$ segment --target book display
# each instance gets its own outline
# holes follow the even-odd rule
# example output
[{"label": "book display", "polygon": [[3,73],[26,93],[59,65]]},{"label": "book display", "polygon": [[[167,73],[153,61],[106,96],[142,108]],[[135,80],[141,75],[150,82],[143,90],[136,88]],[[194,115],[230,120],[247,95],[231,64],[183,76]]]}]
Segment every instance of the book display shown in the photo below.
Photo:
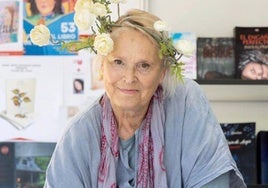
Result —
[{"label": "book display", "polygon": [[237,78],[240,78],[250,80],[260,80],[267,79],[268,69],[268,27],[235,27],[235,56],[236,70]]},{"label": "book display", "polygon": [[244,178],[244,181],[248,184],[256,184],[257,182],[257,178],[256,173],[257,175],[256,154],[256,139],[255,137],[256,123],[252,122],[247,122],[243,123],[221,123],[222,128],[229,145],[229,147],[233,157],[237,164],[238,168],[242,174]]},{"label": "book display", "polygon": [[183,70],[183,74],[186,78],[195,79],[197,78],[197,71],[196,54],[196,36],[194,33],[190,32],[177,32],[171,34],[174,43],[175,43],[180,40],[185,40],[189,41],[194,45],[195,49],[195,51],[191,57],[184,56],[180,59],[186,64],[183,66],[184,72]]},{"label": "book display", "polygon": [[198,37],[197,40],[197,78],[200,79],[210,80],[217,79],[230,79],[235,77],[235,65],[234,44],[234,38],[221,37],[208,38],[210,37],[204,38],[206,37]]}]

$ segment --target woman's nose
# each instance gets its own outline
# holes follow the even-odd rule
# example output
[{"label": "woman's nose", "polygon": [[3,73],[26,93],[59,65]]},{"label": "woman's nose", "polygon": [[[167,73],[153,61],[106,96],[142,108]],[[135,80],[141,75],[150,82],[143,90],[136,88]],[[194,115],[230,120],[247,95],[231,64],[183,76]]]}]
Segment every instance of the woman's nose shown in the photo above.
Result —
[{"label": "woman's nose", "polygon": [[127,83],[132,83],[136,81],[137,81],[136,70],[136,68],[134,67],[127,67],[124,74],[124,81]]}]

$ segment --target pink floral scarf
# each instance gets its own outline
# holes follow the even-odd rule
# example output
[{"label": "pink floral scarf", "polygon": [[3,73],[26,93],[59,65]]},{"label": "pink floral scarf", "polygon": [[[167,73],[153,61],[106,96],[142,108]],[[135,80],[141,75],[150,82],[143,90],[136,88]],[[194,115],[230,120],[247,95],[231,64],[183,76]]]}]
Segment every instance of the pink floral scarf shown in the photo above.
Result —
[{"label": "pink floral scarf", "polygon": [[[166,172],[163,161],[164,143],[164,133],[163,128],[165,120],[163,105],[162,89],[159,87],[155,93],[150,104],[147,114],[140,128],[138,139],[138,153],[137,157],[138,163],[138,167],[136,170],[136,183],[135,187],[140,188],[148,188],[159,187],[163,188],[167,187]],[[98,175],[98,188],[117,188],[116,179],[116,171],[119,154],[119,140],[117,132],[117,126],[108,97],[104,94],[103,101],[103,120],[101,128],[101,157]]]}]

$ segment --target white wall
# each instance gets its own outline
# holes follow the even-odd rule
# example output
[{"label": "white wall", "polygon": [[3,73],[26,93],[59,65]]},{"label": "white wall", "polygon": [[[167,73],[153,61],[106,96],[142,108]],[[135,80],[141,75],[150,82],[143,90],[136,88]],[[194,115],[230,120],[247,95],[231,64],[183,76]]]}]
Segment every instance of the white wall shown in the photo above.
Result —
[{"label": "white wall", "polygon": [[149,12],[155,14],[164,20],[168,22],[171,26],[172,31],[190,31],[195,32],[197,36],[204,37],[229,37],[233,36],[233,28],[236,26],[268,26],[268,0],[144,0],[149,2]]},{"label": "white wall", "polygon": [[[148,0],[149,2],[148,8],[150,12],[158,16],[169,23],[173,32],[184,31],[190,31],[195,33],[199,37],[233,37],[233,30],[235,26],[268,26],[268,0],[189,0]],[[220,122],[248,122],[246,121],[256,122],[257,127],[256,132],[263,130],[268,130],[268,100],[260,102],[258,101],[253,102],[251,101],[230,101],[220,102],[211,100],[211,105]],[[252,88],[249,86],[246,92],[251,92]],[[238,93],[232,93],[235,95]]]},{"label": "white wall", "polygon": [[227,123],[248,122],[255,122],[256,124],[256,132],[257,134],[260,130],[264,130],[268,131],[268,102],[250,102],[252,101],[247,102],[243,101],[244,102],[238,101],[240,102],[216,102],[212,101],[211,104],[212,108],[218,119],[220,123]]}]

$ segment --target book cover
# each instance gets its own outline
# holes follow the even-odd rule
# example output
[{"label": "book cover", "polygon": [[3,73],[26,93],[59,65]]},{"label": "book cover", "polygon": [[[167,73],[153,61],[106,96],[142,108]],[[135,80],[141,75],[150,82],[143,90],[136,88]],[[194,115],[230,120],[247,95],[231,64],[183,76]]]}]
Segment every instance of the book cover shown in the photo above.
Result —
[{"label": "book cover", "polygon": [[236,73],[236,77],[248,80],[268,80],[268,27],[235,27],[234,31],[235,33],[235,55]]},{"label": "book cover", "polygon": [[197,78],[202,80],[225,79],[230,79],[235,77],[235,65],[234,42],[234,37],[198,37],[197,40]]},{"label": "book cover", "polygon": [[[182,56],[181,61],[185,63],[185,65],[183,66],[183,70],[184,69],[182,73],[186,78],[195,79],[197,78],[197,73],[196,56],[196,50],[193,55],[193,56],[190,57]],[[174,43],[175,43],[179,40],[187,40],[191,42],[195,47],[195,51],[196,49],[196,38],[197,38],[195,33],[191,32],[174,32],[176,33],[171,33],[171,37]]]},{"label": "book cover", "polygon": [[0,55],[22,55],[23,53],[23,48],[22,27],[22,1],[18,0],[3,0],[5,1],[0,1]]},{"label": "book cover", "polygon": [[49,29],[51,33],[52,38],[54,42],[65,40],[63,41],[77,40],[79,36],[78,35],[78,30],[73,21],[74,12],[73,7],[74,9],[75,0],[67,0],[63,1],[59,0],[55,0],[55,3],[52,4],[47,2],[41,2],[33,0],[25,0],[23,10],[23,19],[24,39],[23,43],[24,47],[25,55],[73,55],[77,53],[67,52],[69,51],[61,49],[61,45],[56,43],[41,47],[32,44],[30,40],[29,34],[32,28],[36,25],[41,24],[45,24]]},{"label": "book cover", "polygon": [[15,159],[14,157],[15,153],[14,144],[10,143],[1,143],[0,141],[0,187],[3,188],[13,188],[16,186],[14,185],[15,179]]},{"label": "book cover", "polygon": [[239,170],[240,170],[246,184],[256,184],[257,182],[257,171],[256,148],[256,135],[255,137],[256,123],[254,122],[246,122],[242,123],[222,123],[220,124],[224,133],[225,136],[228,142],[230,150]]},{"label": "book cover", "polygon": [[30,125],[34,119],[35,95],[36,90],[35,87],[36,83],[35,85],[36,80],[33,78],[24,78],[20,79],[6,79],[5,82],[6,88],[5,86],[6,92],[6,106],[5,117],[9,119],[10,121],[14,122],[14,125],[19,129],[23,129]]},{"label": "book cover", "polygon": [[[32,44],[29,37],[29,33],[34,26],[38,24],[45,24],[49,29],[51,33],[52,38],[55,42],[64,40],[66,42],[75,40],[79,40],[78,39],[80,35],[92,34],[87,31],[79,31],[75,24],[73,20],[74,14],[74,7],[76,0],[55,0],[55,3],[51,4],[43,0],[41,6],[38,1],[32,0],[24,0],[23,11],[23,34],[24,38],[23,43],[25,55],[77,55],[77,53],[70,52],[62,49],[60,44],[53,44],[41,47]],[[130,1],[120,5],[120,13],[121,15],[131,8],[136,8],[145,9],[143,1]],[[111,7],[110,7],[113,13],[111,16],[113,19],[117,19],[117,3],[112,3]]]},{"label": "book cover", "polygon": [[52,142],[45,142],[23,141],[16,141],[12,142],[0,142],[0,188],[13,188],[18,187],[16,188],[29,187],[35,187],[40,188],[44,186],[45,178],[45,173],[49,162],[55,147],[56,143]]},{"label": "book cover", "polygon": [[268,131],[259,131],[257,135],[257,159],[258,177],[258,184],[264,184],[268,185]]},{"label": "book cover", "polygon": [[76,56],[8,56],[4,58],[0,58],[0,119],[1,128],[0,141],[6,141],[17,137],[21,137],[38,141],[53,141],[57,140],[64,125],[64,121],[62,109],[63,83],[63,64],[71,60]]}]

